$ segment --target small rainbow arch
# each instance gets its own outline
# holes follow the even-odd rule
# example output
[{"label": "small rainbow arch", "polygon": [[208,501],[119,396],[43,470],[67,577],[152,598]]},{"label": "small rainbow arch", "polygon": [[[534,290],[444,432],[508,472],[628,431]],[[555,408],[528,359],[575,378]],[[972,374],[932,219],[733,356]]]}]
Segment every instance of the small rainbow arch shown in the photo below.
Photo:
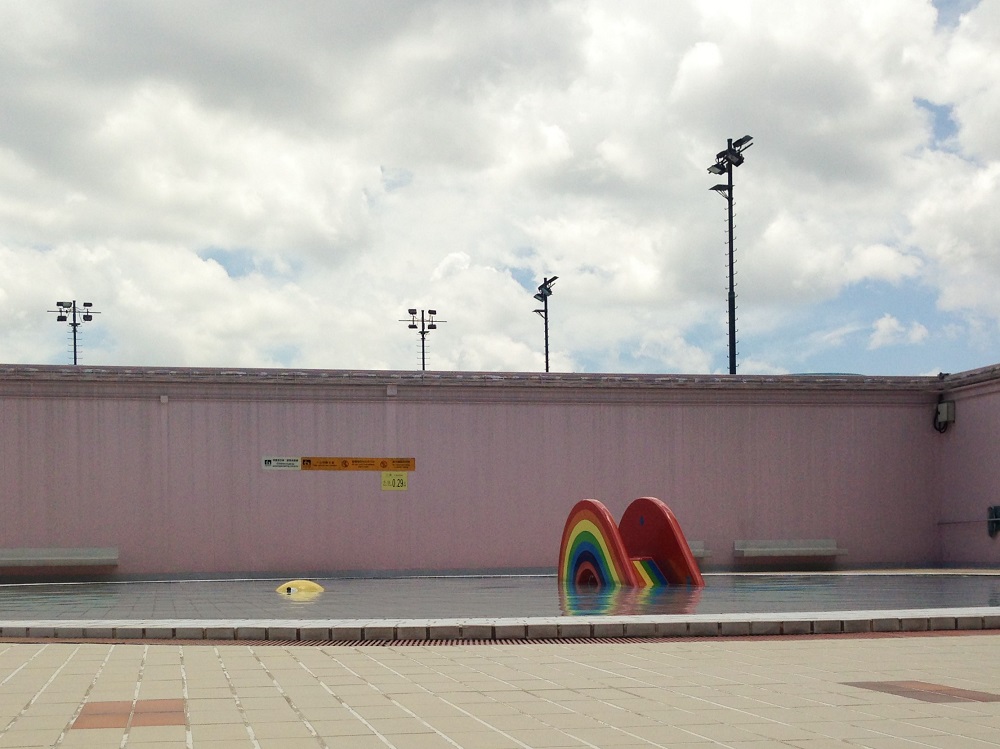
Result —
[{"label": "small rainbow arch", "polygon": [[577,503],[571,511],[564,528],[560,553],[560,580],[567,580],[579,585],[611,586],[637,586],[636,572],[629,560],[613,517],[604,505],[596,500],[584,499]]}]

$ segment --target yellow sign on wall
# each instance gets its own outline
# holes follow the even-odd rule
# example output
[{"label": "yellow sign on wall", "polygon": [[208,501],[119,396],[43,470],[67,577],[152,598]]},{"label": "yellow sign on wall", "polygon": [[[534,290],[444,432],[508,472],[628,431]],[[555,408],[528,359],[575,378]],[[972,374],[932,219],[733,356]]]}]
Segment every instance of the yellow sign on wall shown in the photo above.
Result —
[{"label": "yellow sign on wall", "polygon": [[383,471],[403,472],[415,470],[415,458],[343,457],[301,457],[301,470],[356,471]]},{"label": "yellow sign on wall", "polygon": [[381,482],[382,490],[387,491],[406,491],[408,487],[408,477],[406,472],[386,471],[381,474],[382,477]]}]

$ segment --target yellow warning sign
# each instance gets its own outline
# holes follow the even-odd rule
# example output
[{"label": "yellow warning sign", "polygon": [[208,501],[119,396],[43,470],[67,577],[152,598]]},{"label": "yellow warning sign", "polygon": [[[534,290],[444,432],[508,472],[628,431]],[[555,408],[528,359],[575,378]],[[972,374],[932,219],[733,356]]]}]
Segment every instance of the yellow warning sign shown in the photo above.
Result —
[{"label": "yellow warning sign", "polygon": [[408,477],[406,472],[390,472],[386,471],[381,473],[381,486],[383,491],[406,491],[408,487]]},{"label": "yellow warning sign", "polygon": [[352,471],[382,471],[405,472],[415,470],[415,458],[346,457],[301,457],[301,470]]}]

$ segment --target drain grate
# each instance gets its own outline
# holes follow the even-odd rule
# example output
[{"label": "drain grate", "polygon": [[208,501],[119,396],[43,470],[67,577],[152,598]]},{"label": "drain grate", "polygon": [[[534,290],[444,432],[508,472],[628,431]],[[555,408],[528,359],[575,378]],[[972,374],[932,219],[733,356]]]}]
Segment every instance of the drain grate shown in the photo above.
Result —
[{"label": "drain grate", "polygon": [[[154,644],[218,646],[223,645],[267,646],[374,647],[413,647],[524,645],[650,644],[659,643],[740,641],[785,641],[790,635],[775,634],[760,635],[648,636],[599,636],[577,637],[475,639],[467,638],[439,639],[412,638],[404,639],[261,639],[211,636],[197,637],[133,636],[129,637],[115,636],[98,637],[94,636],[61,635],[57,637],[28,634],[16,636],[6,635],[0,637],[0,643],[47,643]],[[970,629],[966,630],[950,630],[832,633],[793,635],[797,639],[814,640],[837,639],[887,639],[921,637],[1000,636],[1000,629]]]},{"label": "drain grate", "polygon": [[[339,640],[220,640],[213,641],[201,640],[163,640],[168,643],[190,645],[223,644],[261,646],[310,646],[333,647],[397,647],[482,646],[511,645],[568,645],[591,644],[635,644],[684,640],[690,642],[693,638],[614,637],[592,637],[590,638],[563,638],[541,639],[514,638],[502,639],[445,639]],[[143,642],[155,642],[150,639]]]}]

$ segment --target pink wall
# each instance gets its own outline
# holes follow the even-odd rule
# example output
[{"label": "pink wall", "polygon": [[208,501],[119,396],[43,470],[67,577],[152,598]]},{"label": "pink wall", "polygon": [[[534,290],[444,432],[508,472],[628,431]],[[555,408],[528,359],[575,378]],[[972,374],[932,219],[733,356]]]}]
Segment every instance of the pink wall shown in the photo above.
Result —
[{"label": "pink wall", "polygon": [[[658,496],[672,507],[689,539],[705,540],[713,567],[731,567],[734,539],[834,538],[850,552],[839,564],[854,567],[994,562],[997,544],[969,548],[940,531],[942,465],[963,452],[961,433],[975,445],[997,421],[1000,398],[986,397],[992,409],[975,433],[961,403],[955,432],[940,436],[930,427],[937,378],[709,377],[645,376],[380,373],[0,367],[0,490],[3,500],[0,547],[118,546],[121,575],[161,574],[554,568],[563,524],[570,508],[581,497],[601,498],[617,518],[637,495]],[[377,472],[264,472],[263,455],[414,457],[417,465],[405,492],[382,491]],[[967,479],[971,487],[996,485],[995,467]],[[985,501],[970,489],[957,493],[985,518]]]},{"label": "pink wall", "polygon": [[949,565],[1000,565],[1000,537],[990,538],[987,532],[987,508],[992,505],[1000,505],[1000,462],[997,457],[1000,437],[1000,367],[950,377],[951,388],[944,394],[945,398],[955,401],[956,420],[940,438],[940,467],[937,473],[936,488],[942,545],[942,563]]}]

